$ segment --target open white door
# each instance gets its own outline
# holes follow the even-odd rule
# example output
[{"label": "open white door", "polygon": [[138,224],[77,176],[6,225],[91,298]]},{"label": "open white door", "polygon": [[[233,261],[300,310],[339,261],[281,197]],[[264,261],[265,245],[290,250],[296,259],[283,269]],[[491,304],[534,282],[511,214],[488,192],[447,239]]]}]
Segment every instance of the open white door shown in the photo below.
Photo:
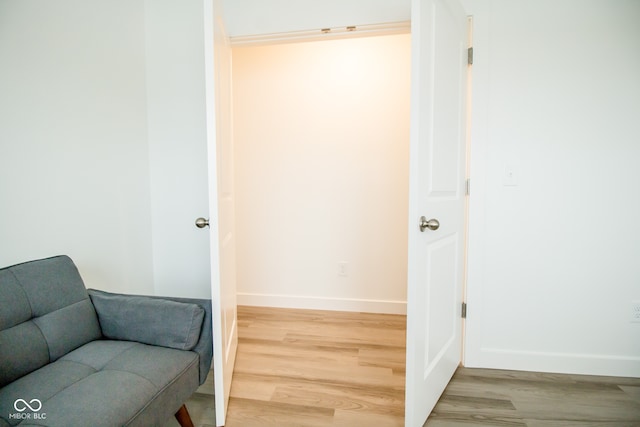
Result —
[{"label": "open white door", "polygon": [[[422,426],[450,380],[461,359],[461,312],[463,273],[465,186],[465,107],[467,60],[466,51],[466,15],[457,0],[412,0],[412,94],[411,109],[409,231],[406,391],[405,425],[412,427]],[[439,227],[432,221],[421,232],[420,219],[423,215],[425,220],[438,220]]]},{"label": "open white door", "polygon": [[214,388],[217,426],[224,426],[238,341],[235,264],[234,188],[233,171],[233,159],[231,75],[231,51],[229,41],[225,34],[221,10],[221,0],[204,0],[205,30],[205,84],[206,88],[207,136],[210,194],[209,201],[211,240],[211,280],[212,286],[214,366]]}]

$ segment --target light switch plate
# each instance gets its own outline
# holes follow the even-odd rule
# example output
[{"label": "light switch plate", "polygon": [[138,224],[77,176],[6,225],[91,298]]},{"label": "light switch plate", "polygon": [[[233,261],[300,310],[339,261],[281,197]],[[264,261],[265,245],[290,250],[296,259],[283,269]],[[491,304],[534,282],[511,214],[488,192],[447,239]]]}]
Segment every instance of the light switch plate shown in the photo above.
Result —
[{"label": "light switch plate", "polygon": [[503,180],[503,185],[506,186],[517,186],[518,184],[518,179],[517,172],[515,166],[511,164],[507,164],[504,169]]}]

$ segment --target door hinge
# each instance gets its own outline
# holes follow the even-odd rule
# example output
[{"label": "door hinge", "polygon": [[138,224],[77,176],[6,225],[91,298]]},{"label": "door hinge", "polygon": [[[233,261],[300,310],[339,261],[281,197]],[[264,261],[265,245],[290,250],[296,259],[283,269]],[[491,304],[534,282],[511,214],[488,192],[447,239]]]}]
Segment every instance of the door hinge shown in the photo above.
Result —
[{"label": "door hinge", "polygon": [[468,177],[465,181],[465,195],[470,195],[470,180]]},{"label": "door hinge", "polygon": [[473,47],[469,47],[468,50],[468,64],[471,65],[473,64],[474,55],[474,51]]},{"label": "door hinge", "polygon": [[467,317],[467,306],[466,302],[462,302],[461,313],[461,317],[464,319],[468,318]]}]

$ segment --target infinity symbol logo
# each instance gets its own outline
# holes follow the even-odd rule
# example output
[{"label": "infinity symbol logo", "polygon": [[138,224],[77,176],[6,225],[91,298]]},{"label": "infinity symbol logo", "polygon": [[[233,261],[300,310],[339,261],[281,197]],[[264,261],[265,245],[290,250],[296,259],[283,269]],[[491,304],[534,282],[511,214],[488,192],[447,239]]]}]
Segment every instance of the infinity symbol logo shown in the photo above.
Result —
[{"label": "infinity symbol logo", "polygon": [[[33,399],[28,402],[23,399],[17,399],[14,403],[14,407],[16,411],[20,412],[24,412],[28,408],[33,412],[37,412],[41,410],[42,404],[39,399]],[[22,405],[19,406],[20,402]]]}]

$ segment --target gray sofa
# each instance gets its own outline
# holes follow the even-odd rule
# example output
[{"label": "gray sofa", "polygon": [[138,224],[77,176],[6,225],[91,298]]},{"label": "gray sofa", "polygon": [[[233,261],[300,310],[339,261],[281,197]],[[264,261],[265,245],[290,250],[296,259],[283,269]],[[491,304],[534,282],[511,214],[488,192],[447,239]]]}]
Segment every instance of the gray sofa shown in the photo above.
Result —
[{"label": "gray sofa", "polygon": [[75,265],[68,256],[57,256],[0,269],[0,427],[15,426],[149,426],[164,425],[174,414],[182,426],[190,425],[191,421],[184,403],[206,378],[211,365],[212,353],[211,301],[205,300],[120,295],[86,289]]}]

